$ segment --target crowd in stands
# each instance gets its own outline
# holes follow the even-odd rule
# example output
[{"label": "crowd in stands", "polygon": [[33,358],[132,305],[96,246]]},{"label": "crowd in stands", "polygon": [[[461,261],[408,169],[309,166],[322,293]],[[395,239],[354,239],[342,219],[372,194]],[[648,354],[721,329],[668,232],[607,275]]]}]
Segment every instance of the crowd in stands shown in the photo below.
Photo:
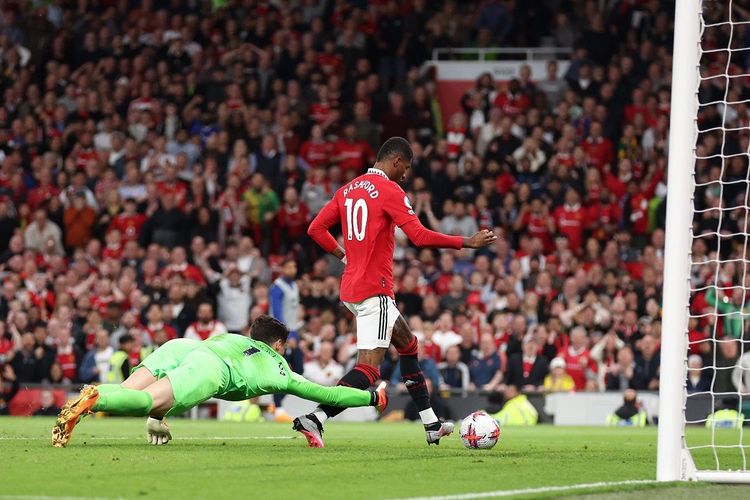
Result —
[{"label": "crowd in stands", "polygon": [[[337,299],[342,263],[318,249],[306,235],[307,225],[339,186],[366,171],[383,139],[400,135],[412,141],[415,158],[404,188],[426,227],[464,237],[488,227],[501,236],[495,245],[482,251],[417,249],[397,230],[394,270],[397,304],[419,337],[424,371],[435,389],[498,391],[509,384],[528,391],[658,390],[673,6],[668,1],[348,0],[97,0],[73,2],[5,1],[0,16],[0,355],[1,410],[20,384],[120,381],[149,352],[177,336],[200,339],[224,332],[246,333],[248,323],[264,312],[282,318],[293,331],[286,354],[293,368],[319,383],[335,384],[356,353],[352,317]],[[544,75],[525,67],[508,83],[483,74],[461,99],[461,113],[442,117],[432,72],[422,67],[434,47],[536,46],[544,43],[573,48],[565,73],[551,60]],[[746,157],[725,166],[715,153],[729,154],[720,131],[699,137],[697,208],[720,206],[715,181],[746,176]],[[691,320],[691,369],[713,357],[731,367],[743,353],[740,344],[700,342],[714,333],[741,340],[745,324],[702,317]],[[694,242],[695,279],[735,284],[742,265],[716,267],[716,235]],[[702,106],[700,120],[705,126],[748,124],[748,106],[739,103],[723,114],[719,106]],[[704,61],[715,75],[729,68],[748,73],[748,62],[717,52]],[[704,380],[691,371],[696,389],[734,390],[725,370]],[[720,78],[701,82],[701,102],[723,98],[727,82]],[[699,214],[696,232],[717,232],[718,211]],[[697,314],[719,302],[716,293],[693,297],[692,310]],[[381,368],[382,377],[400,383],[395,350]],[[744,78],[728,90],[733,102],[749,97]],[[707,43],[726,47],[727,30],[716,29]],[[719,290],[724,302],[743,308],[744,298]],[[747,138],[727,136],[739,152],[748,150]],[[742,245],[729,242],[722,257],[742,254]],[[723,222],[736,228],[741,214],[734,211]]]}]

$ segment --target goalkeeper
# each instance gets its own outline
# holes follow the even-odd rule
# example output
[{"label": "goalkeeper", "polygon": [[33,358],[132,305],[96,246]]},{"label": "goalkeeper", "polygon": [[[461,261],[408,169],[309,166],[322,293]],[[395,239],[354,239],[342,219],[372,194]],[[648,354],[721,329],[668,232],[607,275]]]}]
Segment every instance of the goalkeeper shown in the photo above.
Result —
[{"label": "goalkeeper", "polygon": [[286,361],[279,353],[283,352],[289,330],[280,322],[268,316],[260,316],[250,328],[250,338],[235,334],[225,334],[213,337],[201,342],[188,339],[179,339],[168,342],[145,359],[122,384],[104,384],[97,386],[85,386],[78,398],[66,404],[61,411],[52,432],[52,444],[56,447],[66,446],[81,415],[101,411],[118,415],[137,416],[149,416],[147,423],[149,441],[153,444],[165,444],[172,438],[163,416],[182,413],[212,397],[233,401],[244,400],[267,394],[288,393],[323,404],[344,407],[375,406],[381,412],[386,408],[387,400],[384,383],[372,392],[342,386],[325,387],[309,381],[291,371]]}]

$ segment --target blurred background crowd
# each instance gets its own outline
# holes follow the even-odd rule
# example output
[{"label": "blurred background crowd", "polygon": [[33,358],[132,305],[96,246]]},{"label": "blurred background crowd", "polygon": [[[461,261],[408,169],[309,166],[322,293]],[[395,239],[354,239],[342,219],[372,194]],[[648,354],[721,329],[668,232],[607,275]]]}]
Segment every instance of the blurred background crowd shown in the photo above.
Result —
[{"label": "blurred background crowd", "polygon": [[[456,0],[185,0],[4,1],[0,17],[0,319],[0,412],[19,384],[118,381],[148,353],[173,337],[203,338],[228,331],[244,333],[253,317],[267,312],[283,319],[294,331],[286,353],[293,369],[318,382],[334,385],[356,354],[351,316],[337,299],[343,264],[321,252],[306,235],[307,225],[338,187],[370,167],[381,141],[396,134],[412,141],[415,161],[404,187],[426,227],[464,237],[488,227],[502,236],[493,247],[480,251],[415,249],[398,229],[394,263],[396,302],[420,339],[423,368],[434,389],[497,391],[510,384],[526,391],[656,390],[658,386],[673,6],[669,1]],[[717,266],[716,242],[738,226],[745,212],[712,210],[723,203],[717,181],[746,178],[746,156],[726,161],[722,156],[749,149],[747,134],[726,145],[719,129],[700,134],[697,207],[708,209],[697,217],[693,262],[695,282],[742,285],[742,265]],[[461,113],[442,117],[432,72],[422,67],[434,47],[535,47],[543,43],[573,48],[565,74],[550,60],[543,75],[524,68],[508,83],[483,74],[461,100]],[[715,307],[745,309],[743,294],[714,288],[692,297],[690,390],[736,390],[730,370],[702,370],[707,359],[733,367],[743,353],[744,321],[699,316]],[[700,122],[708,128],[748,123],[746,79],[707,78],[701,82],[701,102],[710,103],[726,96],[739,104],[701,106]],[[715,52],[706,74],[748,73],[747,55]],[[728,238],[720,257],[744,256],[741,238]],[[394,351],[381,369],[382,378],[400,382]],[[726,48],[728,27],[710,31],[706,44]],[[747,186],[724,187],[724,201],[745,196]],[[750,31],[740,24],[733,37],[742,43]],[[735,342],[701,342],[715,334]]]}]

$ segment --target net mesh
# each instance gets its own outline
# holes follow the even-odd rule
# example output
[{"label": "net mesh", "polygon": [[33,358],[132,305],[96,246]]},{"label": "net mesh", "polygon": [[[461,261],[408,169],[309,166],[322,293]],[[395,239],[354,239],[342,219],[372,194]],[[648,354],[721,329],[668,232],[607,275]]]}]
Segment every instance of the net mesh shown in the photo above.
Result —
[{"label": "net mesh", "polygon": [[747,470],[750,442],[742,424],[750,422],[750,293],[749,253],[750,181],[750,61],[750,2],[738,0],[705,1],[701,5],[701,26],[699,80],[696,96],[698,100],[697,135],[695,158],[690,294],[688,373],[686,385],[686,443],[699,470]]}]

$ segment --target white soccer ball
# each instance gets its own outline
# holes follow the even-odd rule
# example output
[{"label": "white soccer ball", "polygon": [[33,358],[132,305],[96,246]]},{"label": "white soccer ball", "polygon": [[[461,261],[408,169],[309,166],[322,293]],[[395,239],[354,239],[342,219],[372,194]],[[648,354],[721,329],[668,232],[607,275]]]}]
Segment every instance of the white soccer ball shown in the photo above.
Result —
[{"label": "white soccer ball", "polygon": [[475,449],[489,449],[495,446],[499,439],[500,435],[500,428],[498,422],[484,411],[477,411],[466,417],[462,422],[460,429],[460,436],[463,443],[466,448]]}]

